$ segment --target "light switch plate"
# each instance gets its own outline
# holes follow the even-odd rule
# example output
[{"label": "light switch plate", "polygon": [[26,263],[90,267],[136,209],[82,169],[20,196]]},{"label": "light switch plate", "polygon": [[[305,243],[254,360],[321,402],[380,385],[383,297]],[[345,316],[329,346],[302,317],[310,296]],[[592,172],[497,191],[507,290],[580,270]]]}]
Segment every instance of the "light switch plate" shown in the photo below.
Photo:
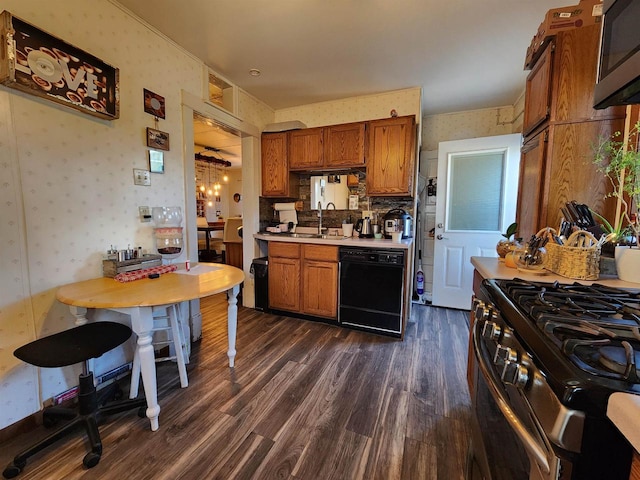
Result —
[{"label": "light switch plate", "polygon": [[363,219],[369,217],[367,218],[373,219],[373,211],[365,210],[363,210],[362,213],[362,217]]},{"label": "light switch plate", "polygon": [[151,216],[151,211],[150,207],[146,206],[139,206],[139,211],[140,221],[144,223],[150,222],[152,217]]},{"label": "light switch plate", "polygon": [[148,170],[140,169],[133,169],[134,179],[134,185],[151,186],[150,172]]}]

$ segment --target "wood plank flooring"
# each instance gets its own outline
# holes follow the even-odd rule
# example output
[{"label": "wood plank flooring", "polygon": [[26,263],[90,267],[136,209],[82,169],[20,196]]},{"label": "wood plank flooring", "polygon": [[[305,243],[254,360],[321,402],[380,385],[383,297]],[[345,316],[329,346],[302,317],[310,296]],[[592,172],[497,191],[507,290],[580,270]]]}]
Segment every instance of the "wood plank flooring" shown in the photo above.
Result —
[{"label": "wood plank flooring", "polygon": [[[139,419],[134,412],[123,413],[101,427],[104,452],[99,465],[87,471],[81,467],[86,448],[80,434],[31,459],[18,479],[289,479],[374,479],[463,479],[471,413],[465,374],[469,325],[466,312],[415,305],[404,341],[313,322],[260,313],[251,309],[239,308],[236,368],[230,371],[226,363],[226,298],[221,294],[203,301],[203,339],[194,346],[188,371],[190,386],[180,390],[176,366],[168,362],[158,365],[161,410],[159,431],[151,433],[147,419]],[[45,429],[41,427],[0,445],[0,468],[4,468],[16,452],[45,434]]]}]

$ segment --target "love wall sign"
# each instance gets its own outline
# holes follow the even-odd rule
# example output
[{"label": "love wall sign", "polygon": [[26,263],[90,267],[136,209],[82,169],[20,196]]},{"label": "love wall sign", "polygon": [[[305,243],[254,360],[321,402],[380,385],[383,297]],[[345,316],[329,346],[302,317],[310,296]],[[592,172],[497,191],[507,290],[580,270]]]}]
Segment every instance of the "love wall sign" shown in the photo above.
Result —
[{"label": "love wall sign", "polygon": [[5,85],[73,108],[97,117],[110,120],[119,118],[119,70],[111,66],[94,56],[55,37],[12,15],[7,11],[3,11],[0,16],[0,83]]}]

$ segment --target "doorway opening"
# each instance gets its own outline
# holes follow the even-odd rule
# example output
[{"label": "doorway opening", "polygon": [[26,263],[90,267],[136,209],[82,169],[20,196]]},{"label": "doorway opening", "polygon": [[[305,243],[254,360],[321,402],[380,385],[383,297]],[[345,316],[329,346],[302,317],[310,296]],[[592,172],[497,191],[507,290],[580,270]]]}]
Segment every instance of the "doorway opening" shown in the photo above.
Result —
[{"label": "doorway opening", "polygon": [[227,255],[227,250],[242,249],[241,240],[239,245],[231,245],[238,237],[227,231],[225,236],[225,226],[233,225],[235,229],[242,221],[242,145],[240,132],[194,110],[193,115],[193,142],[195,171],[196,221],[198,232],[198,261],[227,263],[238,256],[234,254]]}]

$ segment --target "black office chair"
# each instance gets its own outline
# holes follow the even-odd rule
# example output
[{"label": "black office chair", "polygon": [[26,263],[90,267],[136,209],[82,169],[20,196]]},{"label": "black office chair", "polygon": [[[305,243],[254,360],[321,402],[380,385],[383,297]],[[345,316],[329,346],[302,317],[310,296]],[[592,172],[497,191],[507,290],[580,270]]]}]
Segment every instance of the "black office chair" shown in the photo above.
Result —
[{"label": "black office chair", "polygon": [[100,356],[125,342],[131,335],[132,331],[128,326],[113,322],[93,322],[36,340],[17,349],[13,355],[29,364],[41,367],[62,367],[83,362],[83,372],[79,377],[78,400],[77,410],[60,407],[49,407],[43,411],[43,424],[48,427],[56,424],[59,419],[71,420],[32,447],[18,454],[2,473],[5,478],[12,478],[20,474],[29,458],[72,432],[83,425],[92,449],[84,456],[83,463],[86,468],[91,468],[99,463],[102,451],[102,445],[97,424],[106,416],[137,408],[139,415],[144,416],[145,399],[121,400],[100,406],[105,395],[99,399],[94,384],[93,374],[89,369],[88,360]]}]

